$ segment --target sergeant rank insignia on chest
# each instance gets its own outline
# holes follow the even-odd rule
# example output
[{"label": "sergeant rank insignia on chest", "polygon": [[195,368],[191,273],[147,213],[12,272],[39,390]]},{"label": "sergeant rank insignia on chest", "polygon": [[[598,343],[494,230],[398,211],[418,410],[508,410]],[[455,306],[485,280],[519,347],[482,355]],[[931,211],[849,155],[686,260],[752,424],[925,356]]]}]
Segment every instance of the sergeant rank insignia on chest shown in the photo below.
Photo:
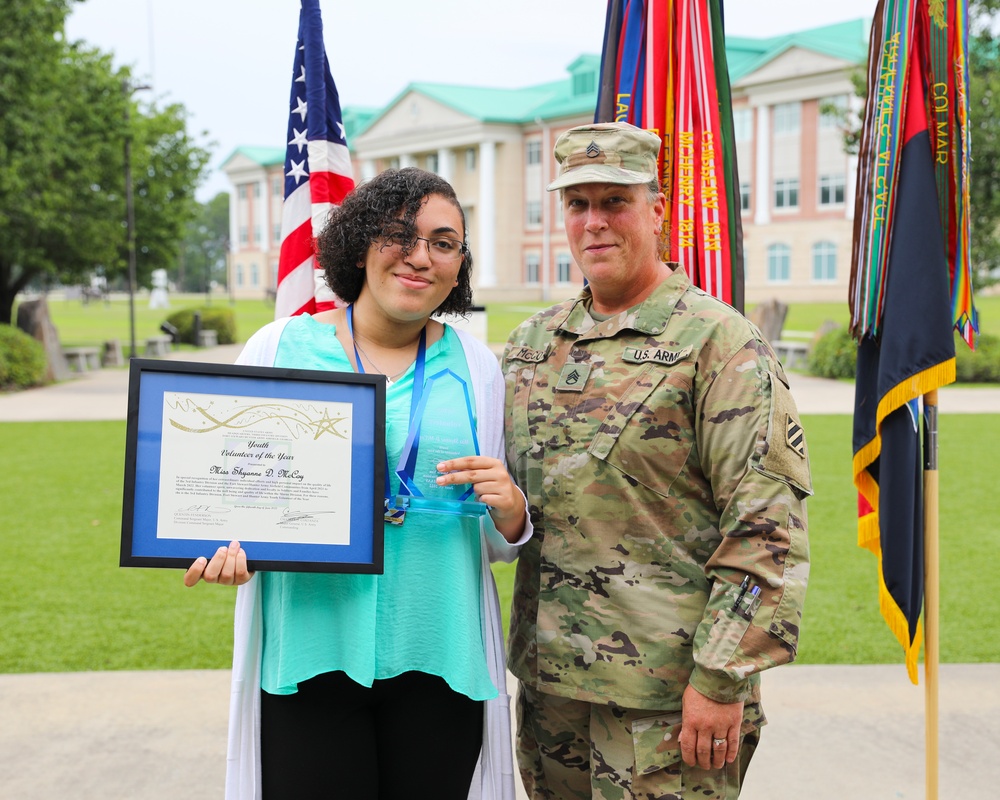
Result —
[{"label": "sergeant rank insignia on chest", "polygon": [[590,374],[591,368],[590,364],[567,363],[563,367],[560,373],[555,389],[557,391],[583,392]]}]

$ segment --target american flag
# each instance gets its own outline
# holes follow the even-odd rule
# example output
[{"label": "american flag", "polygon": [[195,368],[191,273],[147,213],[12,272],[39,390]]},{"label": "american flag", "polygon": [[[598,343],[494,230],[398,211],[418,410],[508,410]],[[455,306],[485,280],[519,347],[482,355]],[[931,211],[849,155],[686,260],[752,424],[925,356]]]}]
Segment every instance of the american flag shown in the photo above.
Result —
[{"label": "american flag", "polygon": [[314,257],[314,244],[331,208],[340,203],[354,185],[338,93],[331,74],[324,44],[319,0],[301,0],[301,10],[291,89],[286,156],[284,167],[285,181],[275,318],[326,310],[338,306],[337,299],[327,285]]}]

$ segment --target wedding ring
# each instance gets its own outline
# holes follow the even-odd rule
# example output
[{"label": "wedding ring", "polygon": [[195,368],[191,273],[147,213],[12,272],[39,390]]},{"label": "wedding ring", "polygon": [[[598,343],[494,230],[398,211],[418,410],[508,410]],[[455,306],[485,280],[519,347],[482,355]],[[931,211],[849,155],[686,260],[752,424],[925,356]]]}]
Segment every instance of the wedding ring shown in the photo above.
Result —
[{"label": "wedding ring", "polygon": [[727,739],[723,738],[713,738],[712,743],[713,743],[713,747],[717,748],[721,748],[727,744]]}]

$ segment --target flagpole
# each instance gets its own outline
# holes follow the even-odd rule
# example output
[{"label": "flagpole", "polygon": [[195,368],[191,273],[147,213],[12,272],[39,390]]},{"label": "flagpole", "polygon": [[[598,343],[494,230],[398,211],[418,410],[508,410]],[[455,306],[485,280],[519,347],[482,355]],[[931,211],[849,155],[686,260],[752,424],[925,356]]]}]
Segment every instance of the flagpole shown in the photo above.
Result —
[{"label": "flagpole", "polygon": [[939,484],[938,461],[938,391],[934,389],[923,396],[925,421],[924,517],[925,533],[924,661],[925,665],[925,750],[926,800],[937,800],[939,780],[939,679]]}]

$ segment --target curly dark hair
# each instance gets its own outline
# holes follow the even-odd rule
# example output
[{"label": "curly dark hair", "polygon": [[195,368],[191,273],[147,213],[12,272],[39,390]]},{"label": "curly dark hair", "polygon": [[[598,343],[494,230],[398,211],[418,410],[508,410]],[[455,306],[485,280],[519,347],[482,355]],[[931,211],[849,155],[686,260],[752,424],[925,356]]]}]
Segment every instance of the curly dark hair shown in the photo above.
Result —
[{"label": "curly dark hair", "polygon": [[431,195],[441,196],[452,203],[461,214],[465,247],[463,262],[458,275],[458,283],[434,313],[439,314],[467,314],[472,305],[471,277],[473,262],[467,243],[466,218],[452,186],[439,176],[417,168],[405,168],[397,170],[387,170],[360,185],[347,195],[341,205],[332,210],[325,226],[317,241],[317,260],[325,273],[326,281],[335,294],[345,302],[352,303],[359,297],[365,280],[365,272],[357,267],[365,262],[369,246],[383,239],[386,232],[391,230],[394,235],[412,239],[417,235],[415,220],[426,198]]}]

